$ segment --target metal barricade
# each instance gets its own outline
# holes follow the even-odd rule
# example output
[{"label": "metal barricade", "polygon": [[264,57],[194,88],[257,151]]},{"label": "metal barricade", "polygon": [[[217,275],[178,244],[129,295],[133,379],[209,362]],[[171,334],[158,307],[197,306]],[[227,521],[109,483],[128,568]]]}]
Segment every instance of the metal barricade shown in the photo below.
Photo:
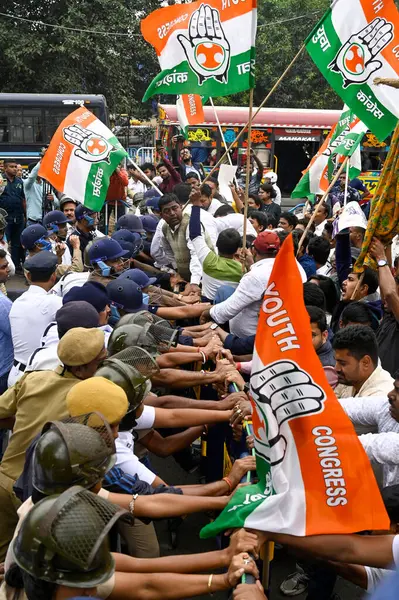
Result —
[{"label": "metal barricade", "polygon": [[153,163],[154,162],[155,152],[155,147],[142,147],[137,149],[136,153],[136,157],[132,159],[139,165],[139,166],[147,162]]}]

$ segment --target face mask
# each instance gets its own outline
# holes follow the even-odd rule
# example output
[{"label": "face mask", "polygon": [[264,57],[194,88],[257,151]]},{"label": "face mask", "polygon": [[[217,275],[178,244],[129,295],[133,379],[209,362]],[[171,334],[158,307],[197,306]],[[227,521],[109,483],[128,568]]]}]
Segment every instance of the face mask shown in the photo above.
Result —
[{"label": "face mask", "polygon": [[143,303],[147,305],[149,304],[149,295],[145,293],[143,293]]},{"label": "face mask", "polygon": [[51,251],[52,249],[52,245],[50,240],[44,238],[40,238],[36,243],[35,245],[40,247],[40,250]]},{"label": "face mask", "polygon": [[110,308],[111,310],[111,315],[109,319],[109,324],[112,326],[116,325],[116,323],[120,320],[121,316],[118,309],[115,305],[111,304]]}]

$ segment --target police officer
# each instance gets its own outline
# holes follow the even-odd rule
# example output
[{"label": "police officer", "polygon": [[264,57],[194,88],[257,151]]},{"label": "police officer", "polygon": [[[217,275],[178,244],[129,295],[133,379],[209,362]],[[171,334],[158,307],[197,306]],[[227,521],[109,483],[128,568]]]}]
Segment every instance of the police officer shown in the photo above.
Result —
[{"label": "police officer", "polygon": [[[98,224],[98,213],[81,204],[75,208],[75,215],[76,221],[75,226],[70,235],[78,235],[80,242],[80,248],[83,258],[86,247],[95,237],[96,233],[96,228]],[[73,252],[73,248],[68,238],[68,244],[71,255]]]},{"label": "police officer", "polygon": [[[29,285],[29,289],[13,302],[9,316],[14,350],[14,364],[9,374],[8,385],[12,386],[23,374],[30,355],[40,344],[41,338],[48,324],[54,321],[56,312],[62,305],[61,299],[54,295],[48,294],[56,280],[57,257],[49,251],[41,251],[25,260],[24,268]],[[36,228],[42,226],[30,226]]]},{"label": "police officer", "polygon": [[50,234],[45,227],[40,224],[33,224],[24,229],[21,234],[20,241],[23,248],[27,253],[29,258],[41,251],[51,251],[52,249],[51,241],[49,239]]},{"label": "police officer", "polygon": [[116,230],[124,229],[141,234],[145,233],[140,217],[137,216],[131,213],[127,213],[119,218],[116,224]]},{"label": "police officer", "polygon": [[65,242],[67,238],[68,231],[67,228],[69,221],[63,212],[59,210],[55,210],[46,214],[43,219],[43,224],[49,233],[53,252],[55,252],[61,262],[63,269],[58,269],[57,275],[61,276],[68,271],[83,272],[82,254],[80,250],[80,238],[76,235],[69,236],[69,243],[73,251],[72,257],[68,246]]},{"label": "police officer", "polygon": [[90,265],[93,270],[90,276],[90,280],[100,281],[106,285],[106,281],[109,281],[120,274],[130,266],[127,258],[129,251],[123,249],[117,241],[111,238],[103,237],[93,242],[88,250],[87,254]]}]

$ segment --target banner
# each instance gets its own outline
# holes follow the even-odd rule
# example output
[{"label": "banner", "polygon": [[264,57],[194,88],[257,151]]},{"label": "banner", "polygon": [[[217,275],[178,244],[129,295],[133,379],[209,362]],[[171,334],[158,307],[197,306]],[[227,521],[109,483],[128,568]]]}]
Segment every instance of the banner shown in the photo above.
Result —
[{"label": "banner", "polygon": [[349,180],[355,178],[361,171],[361,161],[360,144],[364,135],[367,130],[367,126],[345,105],[343,111],[338,122],[332,129],[317,154],[313,158],[301,179],[291,194],[291,198],[302,198],[312,194],[324,194],[327,190],[332,180],[336,162],[341,163],[344,157],[350,156]]},{"label": "banner", "polygon": [[254,87],[255,67],[255,43],[257,23],[257,8],[256,0],[243,0],[232,2],[228,0],[210,0],[205,3],[178,4],[156,10],[141,22],[141,30],[145,40],[155,48],[160,65],[161,71],[153,80],[146,92],[143,101],[157,94],[196,94],[208,97],[215,97],[233,94]]},{"label": "banner", "polygon": [[389,86],[379,86],[374,83],[375,78],[399,78],[399,14],[393,0],[336,0],[306,40],[306,48],[315,63],[334,90],[353,111],[382,142],[393,130],[399,116],[399,106],[397,100],[397,91]]},{"label": "banner", "polygon": [[302,280],[295,260],[292,236],[290,234],[278,254],[263,298],[256,337],[251,378],[252,416],[259,483],[238,489],[220,516],[201,531],[201,537],[209,537],[227,529],[241,527],[301,536],[308,535],[350,533],[366,530],[387,529],[389,522],[370,463],[351,423],[329,385],[320,361],[313,347],[309,316],[304,305]]},{"label": "banner", "polygon": [[205,121],[203,106],[201,96],[194,94],[183,94],[185,95],[178,96],[176,101],[177,115],[181,129],[187,139],[188,127],[203,124]]},{"label": "banner", "polygon": [[63,120],[53,136],[45,155],[42,160],[38,175],[51,183],[58,192],[62,192],[93,210],[97,211],[101,210],[107,195],[110,177],[127,153],[112,132],[91,112],[82,106],[76,110]]},{"label": "banner", "polygon": [[354,272],[362,272],[366,266],[377,269],[376,261],[368,254],[368,250],[373,237],[377,237],[382,242],[384,246],[389,246],[394,238],[399,232],[399,125],[398,123],[391,140],[390,149],[384,164],[371,205],[371,209],[363,243],[360,254],[356,261],[354,268]]}]

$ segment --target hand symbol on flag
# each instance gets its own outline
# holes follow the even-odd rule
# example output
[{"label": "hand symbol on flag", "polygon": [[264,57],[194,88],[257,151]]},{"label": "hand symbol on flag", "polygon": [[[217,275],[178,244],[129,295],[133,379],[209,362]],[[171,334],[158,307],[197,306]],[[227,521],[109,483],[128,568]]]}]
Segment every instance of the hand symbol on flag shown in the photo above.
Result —
[{"label": "hand symbol on flag", "polygon": [[92,163],[103,162],[103,161],[110,162],[109,158],[111,151],[116,150],[108,140],[102,136],[82,127],[79,125],[71,125],[63,129],[63,135],[66,141],[77,147],[74,151],[75,156]]},{"label": "hand symbol on flag", "polygon": [[188,33],[189,39],[180,33],[177,37],[183,48],[190,66],[193,71],[197,74],[199,85],[202,85],[205,80],[213,77],[214,79],[223,83],[227,83],[228,79],[228,72],[230,64],[230,45],[226,38],[220,22],[219,11],[207,5],[201,4],[200,8],[192,14],[189,25]]},{"label": "hand symbol on flag", "polygon": [[257,451],[261,447],[260,454],[272,465],[276,465],[282,462],[285,456],[287,444],[287,440],[280,432],[281,427],[284,422],[322,411],[326,396],[322,388],[315,384],[308,374],[291,361],[278,361],[251,375],[251,391],[256,404],[257,411],[262,414],[265,425],[264,431],[260,430],[255,436],[258,443],[256,447]]},{"label": "hand symbol on flag", "polygon": [[341,74],[343,78],[343,87],[344,89],[353,84],[361,84],[366,82],[374,72],[380,69],[382,65],[382,61],[374,59],[387,45],[393,38],[393,25],[382,18],[376,18],[360,32],[351,36],[346,43],[342,46],[334,59],[328,66],[330,70]]}]

